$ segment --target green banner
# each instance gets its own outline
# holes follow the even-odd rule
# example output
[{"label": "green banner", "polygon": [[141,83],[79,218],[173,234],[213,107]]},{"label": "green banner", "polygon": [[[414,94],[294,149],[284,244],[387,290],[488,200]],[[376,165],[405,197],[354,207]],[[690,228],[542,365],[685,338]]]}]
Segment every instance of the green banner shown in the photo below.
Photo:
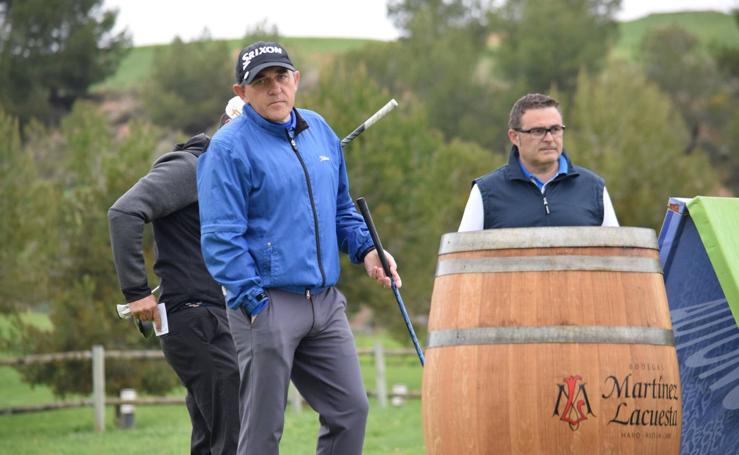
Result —
[{"label": "green banner", "polygon": [[704,197],[700,196],[692,199],[687,205],[691,217],[697,229],[703,244],[737,324],[739,327],[739,198]]}]

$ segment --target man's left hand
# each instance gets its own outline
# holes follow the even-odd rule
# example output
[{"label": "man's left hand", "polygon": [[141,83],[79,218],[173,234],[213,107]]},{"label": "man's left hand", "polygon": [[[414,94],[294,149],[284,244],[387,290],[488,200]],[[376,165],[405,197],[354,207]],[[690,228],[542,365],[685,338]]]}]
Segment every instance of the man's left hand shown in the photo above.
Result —
[{"label": "man's left hand", "polygon": [[161,330],[161,317],[157,305],[157,301],[153,294],[152,294],[140,299],[129,303],[130,311],[132,315],[140,320],[144,321],[153,320],[157,331]]},{"label": "man's left hand", "polygon": [[[368,252],[364,259],[364,266],[366,271],[369,276],[377,281],[385,287],[390,287],[391,283],[390,278],[384,273],[377,249]],[[397,265],[392,255],[388,252],[384,250],[384,254],[397,287],[399,288],[403,285],[401,279],[397,272]]]}]

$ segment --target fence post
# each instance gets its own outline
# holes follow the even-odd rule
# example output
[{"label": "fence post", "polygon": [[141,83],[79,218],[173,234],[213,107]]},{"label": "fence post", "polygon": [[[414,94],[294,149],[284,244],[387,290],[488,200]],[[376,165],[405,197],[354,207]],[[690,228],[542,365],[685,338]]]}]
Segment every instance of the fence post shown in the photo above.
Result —
[{"label": "fence post", "polygon": [[381,408],[386,408],[388,403],[386,378],[385,371],[385,365],[383,345],[380,340],[375,340],[373,347],[376,376],[376,390],[378,402]]},{"label": "fence post", "polygon": [[400,406],[404,404],[405,400],[408,395],[408,387],[404,384],[394,384],[392,388],[392,395],[391,403],[395,406]]},{"label": "fence post", "polygon": [[92,348],[92,365],[93,397],[95,424],[95,428],[96,432],[104,432],[105,428],[105,366],[104,364],[105,360],[104,347],[100,345],[94,345]]},{"label": "fence post", "polygon": [[[118,427],[124,429],[133,428],[135,424],[135,405],[131,404],[121,404],[117,407],[118,411]],[[125,388],[120,390],[120,394],[119,395],[121,400],[136,400],[137,396],[136,390],[132,388]]]}]

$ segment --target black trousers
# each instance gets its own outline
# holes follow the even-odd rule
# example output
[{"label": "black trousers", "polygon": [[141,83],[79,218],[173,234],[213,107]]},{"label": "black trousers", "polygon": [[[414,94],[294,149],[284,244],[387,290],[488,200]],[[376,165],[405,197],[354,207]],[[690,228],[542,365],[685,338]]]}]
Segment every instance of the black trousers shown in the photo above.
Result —
[{"label": "black trousers", "polygon": [[197,307],[185,307],[168,315],[169,333],[160,338],[165,357],[176,373],[187,390],[186,402],[192,423],[191,454],[198,455],[235,454],[239,433],[239,411],[238,407],[239,387],[239,372],[234,344],[230,333],[225,307],[202,305]]}]

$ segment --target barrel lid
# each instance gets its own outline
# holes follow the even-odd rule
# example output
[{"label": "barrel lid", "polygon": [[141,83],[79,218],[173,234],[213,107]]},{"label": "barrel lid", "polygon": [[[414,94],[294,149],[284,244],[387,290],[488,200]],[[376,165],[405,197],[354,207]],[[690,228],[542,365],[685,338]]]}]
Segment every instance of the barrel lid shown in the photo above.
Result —
[{"label": "barrel lid", "polygon": [[632,227],[623,227],[579,226],[577,227],[550,227],[490,229],[481,231],[448,233],[442,236],[439,254],[445,254],[469,251],[506,249],[563,247],[627,247],[653,249],[658,249],[657,238],[654,230],[648,228]]}]

